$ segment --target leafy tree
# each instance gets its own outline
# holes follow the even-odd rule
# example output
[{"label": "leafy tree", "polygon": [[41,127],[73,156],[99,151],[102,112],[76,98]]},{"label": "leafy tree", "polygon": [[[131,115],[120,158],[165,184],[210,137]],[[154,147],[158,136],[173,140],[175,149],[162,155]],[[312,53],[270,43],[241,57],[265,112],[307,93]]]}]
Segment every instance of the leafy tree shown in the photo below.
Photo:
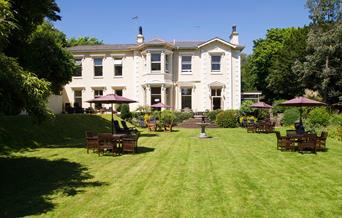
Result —
[{"label": "leafy tree", "polygon": [[13,29],[17,27],[13,21],[14,16],[11,10],[10,9],[10,4],[8,1],[4,0],[0,0],[0,50],[1,52],[4,48],[4,46],[8,41],[8,36]]},{"label": "leafy tree", "polygon": [[36,29],[38,25],[42,24],[45,18],[54,21],[60,20],[62,18],[57,14],[61,11],[58,6],[54,0],[24,0],[26,1],[18,0],[8,0],[11,4],[11,9],[14,13],[13,22],[19,27],[13,30],[12,30],[8,38],[9,43],[5,51],[6,55],[19,58],[19,63],[27,44],[27,40],[30,36]]},{"label": "leafy tree", "polygon": [[250,75],[255,78],[254,85],[258,90],[262,91],[265,97],[266,101],[271,101],[274,97],[272,90],[268,89],[266,79],[270,73],[270,69],[272,65],[272,59],[282,48],[287,39],[289,38],[294,28],[285,28],[283,29],[276,28],[267,30],[266,39],[259,39],[254,41],[253,54],[249,57],[248,62],[248,67]]},{"label": "leafy tree", "polygon": [[241,85],[242,91],[255,91],[256,89],[254,84],[256,79],[255,76],[250,73],[250,69],[248,64],[249,62],[249,57],[247,54],[243,53],[241,53]]},{"label": "leafy tree", "polygon": [[312,21],[311,29],[308,35],[308,55],[306,56],[304,61],[298,61],[294,67],[294,70],[300,73],[306,87],[315,90],[319,91],[325,102],[330,103],[339,102],[339,96],[342,96],[342,63],[342,23],[341,10],[342,0],[323,0],[319,1],[315,0],[308,0],[307,3]]},{"label": "leafy tree", "polygon": [[43,78],[51,82],[51,88],[54,93],[58,95],[62,86],[71,80],[72,75],[74,71],[75,67],[71,53],[62,47],[66,44],[66,38],[64,34],[53,27],[51,23],[45,22],[38,26],[35,32],[33,32],[28,40],[27,47],[22,58],[22,65],[27,69],[35,73],[39,78]]},{"label": "leafy tree", "polygon": [[272,94],[272,99],[289,99],[304,93],[304,87],[299,73],[292,70],[295,61],[299,61],[303,60],[306,54],[308,27],[302,28],[291,28],[291,31],[288,37],[284,41],[283,45],[278,51],[271,59],[271,65],[269,69],[269,73],[266,79],[267,88]]},{"label": "leafy tree", "polygon": [[46,108],[46,98],[50,95],[50,91],[49,87],[50,83],[44,80],[39,79],[34,75],[28,71],[24,71],[19,65],[14,58],[7,57],[0,52],[0,113],[8,115],[15,115],[19,113],[23,110],[27,110],[28,114],[40,120],[45,118],[49,116],[49,112]]},{"label": "leafy tree", "polygon": [[93,37],[81,37],[77,38],[71,37],[73,38],[68,39],[67,44],[68,47],[71,47],[79,45],[96,45],[103,44],[103,41],[101,40],[99,40]]}]

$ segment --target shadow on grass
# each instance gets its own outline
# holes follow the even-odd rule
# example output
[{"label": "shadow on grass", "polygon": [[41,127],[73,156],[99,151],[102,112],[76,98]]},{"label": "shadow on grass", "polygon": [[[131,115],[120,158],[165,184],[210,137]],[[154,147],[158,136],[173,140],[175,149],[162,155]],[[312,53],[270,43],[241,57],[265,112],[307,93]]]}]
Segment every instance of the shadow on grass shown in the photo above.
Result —
[{"label": "shadow on grass", "polygon": [[152,152],[156,149],[154,148],[147,147],[141,146],[143,147],[138,146],[137,149],[137,154],[148,153],[148,152]]},{"label": "shadow on grass", "polygon": [[92,182],[86,181],[93,177],[87,173],[87,169],[78,163],[70,162],[64,159],[54,160],[49,160],[37,158],[19,157],[0,157],[0,170],[1,174],[0,185],[0,203],[1,207],[0,212],[0,217],[18,217],[41,214],[53,209],[54,205],[49,199],[49,195],[54,194],[68,196],[72,196],[82,191],[81,189],[85,187],[93,187],[100,186],[105,184],[98,182]]},{"label": "shadow on grass", "polygon": [[100,116],[93,115],[73,114],[61,114],[50,120],[48,120],[40,124],[36,124],[27,116],[2,116],[0,122],[0,154],[7,154],[18,151],[24,151],[33,148],[45,147],[56,148],[64,148],[68,147],[73,148],[84,147],[84,143],[85,131],[102,132],[111,132],[111,121]]},{"label": "shadow on grass", "polygon": [[154,133],[143,133],[139,135],[141,136],[139,137],[153,137],[160,136],[158,134]]}]

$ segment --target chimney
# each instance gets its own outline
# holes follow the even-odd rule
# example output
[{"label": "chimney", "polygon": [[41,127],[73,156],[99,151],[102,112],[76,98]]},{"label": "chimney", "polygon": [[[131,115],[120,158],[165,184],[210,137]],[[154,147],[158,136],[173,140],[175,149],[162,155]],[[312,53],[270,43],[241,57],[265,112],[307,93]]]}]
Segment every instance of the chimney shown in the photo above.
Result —
[{"label": "chimney", "polygon": [[139,32],[137,36],[137,41],[136,39],[137,43],[137,44],[141,44],[144,43],[144,38],[142,30],[142,29],[141,25],[139,28]]},{"label": "chimney", "polygon": [[236,25],[233,25],[232,27],[232,31],[230,37],[230,43],[237,45],[239,44],[239,35],[237,31]]}]

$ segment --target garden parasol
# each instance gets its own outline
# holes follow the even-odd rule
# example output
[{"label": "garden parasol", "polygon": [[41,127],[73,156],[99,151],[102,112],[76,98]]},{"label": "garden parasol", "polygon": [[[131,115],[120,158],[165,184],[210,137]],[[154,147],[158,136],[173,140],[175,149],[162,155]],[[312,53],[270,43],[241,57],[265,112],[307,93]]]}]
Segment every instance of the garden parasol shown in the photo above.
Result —
[{"label": "garden parasol", "polygon": [[264,109],[269,109],[273,107],[263,102],[258,102],[256,103],[255,103],[250,106],[251,108]]},{"label": "garden parasol", "polygon": [[171,106],[164,104],[160,102],[152,105],[150,106],[153,108],[171,108]]},{"label": "garden parasol", "polygon": [[300,124],[302,124],[302,107],[305,106],[323,106],[327,104],[317,101],[313,100],[303,97],[296,97],[296,98],[289,100],[280,104],[280,105],[285,106],[289,106],[300,107]]},{"label": "garden parasol", "polygon": [[92,103],[96,103],[111,104],[112,108],[111,109],[111,124],[112,134],[114,133],[113,128],[113,104],[123,104],[134,103],[137,101],[129,99],[122,96],[120,96],[116,94],[109,94],[107,95],[98,97],[94,99],[93,99],[86,102]]}]

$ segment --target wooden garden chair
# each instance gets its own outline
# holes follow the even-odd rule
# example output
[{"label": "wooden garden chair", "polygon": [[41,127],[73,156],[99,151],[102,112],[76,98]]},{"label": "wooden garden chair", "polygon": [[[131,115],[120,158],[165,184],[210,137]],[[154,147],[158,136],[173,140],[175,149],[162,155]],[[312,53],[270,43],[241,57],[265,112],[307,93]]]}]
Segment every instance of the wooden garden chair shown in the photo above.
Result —
[{"label": "wooden garden chair", "polygon": [[277,150],[282,150],[280,151],[289,150],[293,150],[294,148],[293,141],[289,139],[289,138],[285,136],[281,136],[281,135],[279,131],[275,131],[277,139]]},{"label": "wooden garden chair", "polygon": [[97,134],[93,132],[87,131],[85,133],[86,144],[87,152],[88,154],[90,149],[94,151],[95,149],[96,151],[99,144],[98,139],[98,138]]},{"label": "wooden garden chair", "polygon": [[317,138],[316,134],[307,134],[305,140],[299,143],[298,148],[300,153],[304,153],[305,151],[309,151],[313,153],[316,153],[316,150]]},{"label": "wooden garden chair", "polygon": [[99,145],[97,149],[98,154],[100,157],[101,153],[103,154],[107,151],[111,151],[113,156],[114,156],[114,154],[118,152],[117,146],[117,142],[114,139],[112,134],[110,133],[99,133],[98,135]]},{"label": "wooden garden chair", "polygon": [[138,137],[140,136],[136,135],[132,135],[127,137],[122,138],[122,142],[121,140],[123,152],[128,152],[133,153],[133,154],[137,152],[137,147]]},{"label": "wooden garden chair", "polygon": [[317,137],[317,139],[316,150],[321,151],[325,151],[326,149],[326,141],[328,136],[328,132],[323,131],[322,133],[321,131],[321,136]]}]

